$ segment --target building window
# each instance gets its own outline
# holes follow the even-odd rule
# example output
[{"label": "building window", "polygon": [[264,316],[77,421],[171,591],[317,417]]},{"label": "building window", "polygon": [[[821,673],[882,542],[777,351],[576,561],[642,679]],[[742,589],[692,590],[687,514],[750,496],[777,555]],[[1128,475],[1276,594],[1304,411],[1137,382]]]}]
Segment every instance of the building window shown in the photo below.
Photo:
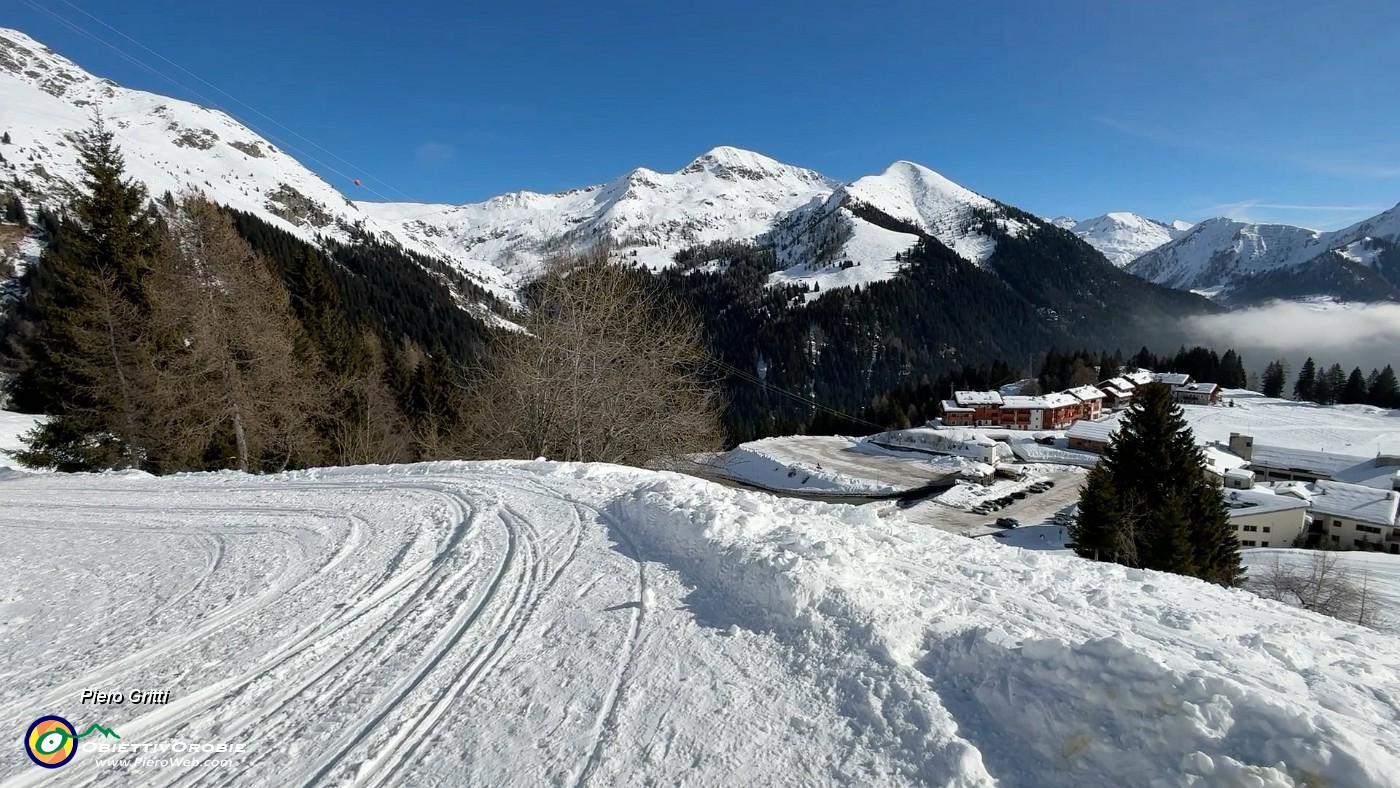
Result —
[{"label": "building window", "polygon": [[1257,532],[1259,526],[1251,525],[1244,525],[1243,530],[1247,532]]},{"label": "building window", "polygon": [[1260,546],[1265,548],[1269,547],[1269,541],[1260,541]]},{"label": "building window", "polygon": [[1270,526],[1263,526],[1262,528],[1262,532],[1265,533],[1270,533]]},{"label": "building window", "polygon": [[1355,528],[1361,532],[1378,534],[1378,535],[1382,533],[1382,528],[1358,524]]},{"label": "building window", "polygon": [[1240,545],[1247,547],[1255,547],[1255,540],[1242,540]]},{"label": "building window", "polygon": [[1364,542],[1360,539],[1353,539],[1353,545],[1356,549],[1362,547],[1363,543]]}]

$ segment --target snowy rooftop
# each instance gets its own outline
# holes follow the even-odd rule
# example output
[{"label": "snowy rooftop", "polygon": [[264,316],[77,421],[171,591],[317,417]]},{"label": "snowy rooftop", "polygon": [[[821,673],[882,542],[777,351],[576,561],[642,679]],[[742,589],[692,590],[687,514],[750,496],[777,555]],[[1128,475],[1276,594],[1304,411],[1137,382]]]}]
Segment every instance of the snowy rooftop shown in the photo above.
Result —
[{"label": "snowy rooftop", "polygon": [[1093,385],[1085,385],[1066,390],[1065,393],[1083,402],[1104,398],[1104,393]]},{"label": "snowy rooftop", "polygon": [[1278,495],[1263,489],[1253,490],[1229,490],[1223,495],[1226,506],[1230,509],[1229,514],[1249,515],[1291,510],[1306,509],[1309,504],[1305,501],[1286,495]]},{"label": "snowy rooftop", "polygon": [[1135,388],[1134,384],[1123,377],[1115,377],[1099,384],[1100,388],[1110,387],[1124,393],[1130,392]]},{"label": "snowy rooftop", "polygon": [[1003,399],[1003,403],[1002,407],[1009,410],[1030,409],[1043,409],[1048,407],[1045,397],[1039,396],[1008,396]]},{"label": "snowy rooftop", "polygon": [[1371,462],[1369,458],[1345,455],[1326,452],[1256,444],[1253,448],[1250,463],[1251,467],[1272,469],[1282,471],[1300,471],[1326,477],[1330,477],[1341,471]]},{"label": "snowy rooftop", "polygon": [[1132,372],[1125,373],[1121,376],[1136,385],[1145,385],[1154,382],[1155,377],[1153,372],[1146,370],[1140,369]]},{"label": "snowy rooftop", "polygon": [[1078,404],[1080,400],[1066,392],[1055,392],[1041,396],[1045,407],[1054,408],[1060,408],[1072,406]]},{"label": "snowy rooftop", "polygon": [[1184,386],[1190,383],[1192,377],[1188,374],[1182,373],[1157,373],[1155,376],[1156,381],[1173,386]]},{"label": "snowy rooftop", "polygon": [[1208,444],[1202,448],[1208,469],[1221,475],[1227,471],[1244,468],[1248,463],[1244,459],[1222,448]]},{"label": "snowy rooftop", "polygon": [[1003,398],[1000,393],[993,391],[956,391],[953,398],[960,406],[979,405],[1003,405]]},{"label": "snowy rooftop", "polygon": [[1328,481],[1318,481],[1313,484],[1312,508],[1315,513],[1340,517],[1376,525],[1389,526],[1396,524],[1397,506],[1400,502],[1400,493],[1364,486]]},{"label": "snowy rooftop", "polygon": [[1220,388],[1218,384],[1203,382],[1198,382],[1182,385],[1173,385],[1173,391],[1204,393],[1213,393]]},{"label": "snowy rooftop", "polygon": [[959,406],[955,400],[943,400],[941,404],[942,410],[944,413],[955,412],[965,412],[969,413],[974,412],[974,408]]},{"label": "snowy rooftop", "polygon": [[1252,482],[1255,478],[1254,472],[1243,468],[1232,468],[1225,471],[1224,476],[1229,479],[1245,480]]},{"label": "snowy rooftop", "polygon": [[1105,442],[1110,440],[1113,434],[1120,427],[1117,418],[1103,421],[1092,421],[1080,420],[1075,422],[1066,432],[1066,438],[1094,441]]}]

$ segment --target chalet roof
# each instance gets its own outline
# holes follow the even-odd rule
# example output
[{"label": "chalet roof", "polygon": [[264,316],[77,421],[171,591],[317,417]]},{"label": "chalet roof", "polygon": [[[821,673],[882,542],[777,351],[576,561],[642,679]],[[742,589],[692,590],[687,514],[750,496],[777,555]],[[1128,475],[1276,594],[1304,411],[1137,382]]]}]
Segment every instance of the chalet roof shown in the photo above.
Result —
[{"label": "chalet roof", "polygon": [[1229,516],[1262,514],[1281,511],[1305,509],[1309,506],[1308,502],[1286,495],[1278,495],[1266,490],[1232,490],[1224,492],[1223,497]]},{"label": "chalet roof", "polygon": [[1065,392],[1055,392],[1041,396],[1046,408],[1059,408],[1071,406],[1079,404],[1079,400],[1073,396]]},{"label": "chalet roof", "polygon": [[1123,377],[1116,377],[1098,384],[1100,388],[1111,387],[1121,393],[1130,393],[1134,390],[1135,385]]},{"label": "chalet roof", "polygon": [[1038,396],[1026,396],[1017,395],[1004,397],[1002,407],[1005,409],[1042,409],[1046,406],[1042,397]]},{"label": "chalet roof", "polygon": [[1185,373],[1156,373],[1155,376],[1156,381],[1175,387],[1180,386],[1185,386],[1191,383],[1192,379],[1190,375]]},{"label": "chalet roof", "polygon": [[1225,478],[1253,482],[1255,478],[1254,472],[1244,468],[1231,468],[1226,470],[1223,474]]},{"label": "chalet roof", "polygon": [[1118,419],[1109,419],[1102,421],[1093,421],[1081,420],[1074,422],[1066,432],[1066,437],[1075,439],[1105,443],[1111,440],[1113,435],[1119,427]]},{"label": "chalet roof", "polygon": [[956,391],[953,396],[957,404],[964,407],[976,405],[1003,405],[1003,396],[997,391]]},{"label": "chalet roof", "polygon": [[941,404],[942,412],[947,413],[955,412],[962,413],[973,413],[975,408],[959,406],[954,400],[943,400]]},{"label": "chalet roof", "polygon": [[1252,449],[1250,467],[1289,472],[1301,472],[1322,477],[1330,477],[1344,470],[1369,462],[1370,458],[1336,454],[1325,452],[1256,444]]},{"label": "chalet roof", "polygon": [[1069,389],[1064,392],[1080,401],[1085,402],[1104,398],[1104,393],[1094,386],[1090,385],[1085,385]]},{"label": "chalet roof", "polygon": [[1316,513],[1382,526],[1392,526],[1396,524],[1397,508],[1400,504],[1400,493],[1376,488],[1330,481],[1318,481],[1313,484],[1312,511]]},{"label": "chalet roof", "polygon": [[1184,385],[1173,385],[1173,392],[1185,392],[1203,394],[1211,394],[1215,392],[1220,388],[1218,384],[1203,382],[1197,382]]},{"label": "chalet roof", "polygon": [[1154,374],[1150,371],[1141,369],[1130,372],[1124,373],[1121,377],[1131,382],[1136,385],[1145,385],[1154,382]]}]

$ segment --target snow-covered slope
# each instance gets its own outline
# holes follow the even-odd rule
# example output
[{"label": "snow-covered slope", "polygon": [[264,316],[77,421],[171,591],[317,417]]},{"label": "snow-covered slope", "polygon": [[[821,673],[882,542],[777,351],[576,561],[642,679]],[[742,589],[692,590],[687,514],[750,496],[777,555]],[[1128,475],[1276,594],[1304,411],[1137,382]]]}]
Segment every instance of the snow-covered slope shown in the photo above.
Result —
[{"label": "snow-covered slope", "polygon": [[[169,477],[0,473],[0,654],[0,726],[15,732],[45,713],[116,730],[127,757],[84,745],[61,773],[63,784],[733,785],[1148,786],[1400,785],[1400,646],[1394,638],[1196,581],[962,538],[860,508],[781,500],[670,474],[540,462],[344,468],[259,477],[228,473]],[[55,777],[10,747],[0,758],[0,779],[13,786],[49,785]],[[82,704],[84,690],[168,690],[167,704]],[[180,758],[190,745],[243,744],[242,751]]]},{"label": "snow-covered slope", "polygon": [[[1400,204],[1390,210],[1341,230],[1326,233],[1290,225],[1249,223],[1220,218],[1201,222],[1176,240],[1145,254],[1127,268],[1130,272],[1160,284],[1226,297],[1252,277],[1283,274],[1310,264],[1314,266],[1353,262],[1369,267],[1374,261],[1377,248],[1400,242]],[[1330,295],[1324,290],[1314,295]]]},{"label": "snow-covered slope", "polygon": [[1111,212],[1100,216],[1080,221],[1060,219],[1055,220],[1058,225],[1069,230],[1103,253],[1110,261],[1122,268],[1144,254],[1184,235],[1192,225],[1179,221],[1168,224],[1128,212]]},{"label": "snow-covered slope", "polygon": [[17,189],[32,209],[37,203],[62,201],[81,177],[72,135],[90,127],[94,112],[101,112],[124,155],[129,176],[146,185],[153,196],[192,188],[202,190],[217,202],[255,214],[308,240],[323,236],[345,240],[356,227],[396,240],[416,252],[449,259],[486,289],[509,298],[509,283],[496,267],[468,257],[451,255],[453,250],[412,238],[393,224],[379,222],[306,167],[223,112],[146,92],[131,90],[92,75],[19,31],[0,28],[0,132],[8,132],[11,142],[0,146],[0,190]]},{"label": "snow-covered slope", "polygon": [[360,208],[383,221],[397,223],[410,236],[451,249],[457,255],[490,261],[511,274],[533,273],[549,252],[581,248],[605,240],[613,244],[619,257],[652,267],[669,267],[676,252],[693,245],[724,240],[751,240],[770,229],[776,218],[811,201],[824,199],[838,184],[811,170],[786,165],[756,153],[731,147],[716,147],[673,174],[639,168],[605,184],[554,194],[515,192],[478,203],[457,206],[408,203],[359,203]]}]

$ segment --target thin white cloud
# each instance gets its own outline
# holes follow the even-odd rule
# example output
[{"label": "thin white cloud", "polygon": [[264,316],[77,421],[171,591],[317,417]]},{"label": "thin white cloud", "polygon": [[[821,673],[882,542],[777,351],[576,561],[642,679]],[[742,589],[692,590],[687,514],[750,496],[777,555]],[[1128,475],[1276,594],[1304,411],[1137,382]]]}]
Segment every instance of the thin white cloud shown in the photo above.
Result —
[{"label": "thin white cloud", "polygon": [[1335,229],[1375,215],[1389,207],[1382,205],[1314,205],[1264,202],[1258,198],[1207,206],[1196,210],[1197,214],[1204,217],[1225,216],[1239,221],[1255,223],[1283,223],[1322,229]]},{"label": "thin white cloud", "polygon": [[455,157],[455,148],[448,144],[436,142],[426,142],[416,148],[414,154],[416,160],[420,166],[429,167],[435,167],[446,163]]}]

